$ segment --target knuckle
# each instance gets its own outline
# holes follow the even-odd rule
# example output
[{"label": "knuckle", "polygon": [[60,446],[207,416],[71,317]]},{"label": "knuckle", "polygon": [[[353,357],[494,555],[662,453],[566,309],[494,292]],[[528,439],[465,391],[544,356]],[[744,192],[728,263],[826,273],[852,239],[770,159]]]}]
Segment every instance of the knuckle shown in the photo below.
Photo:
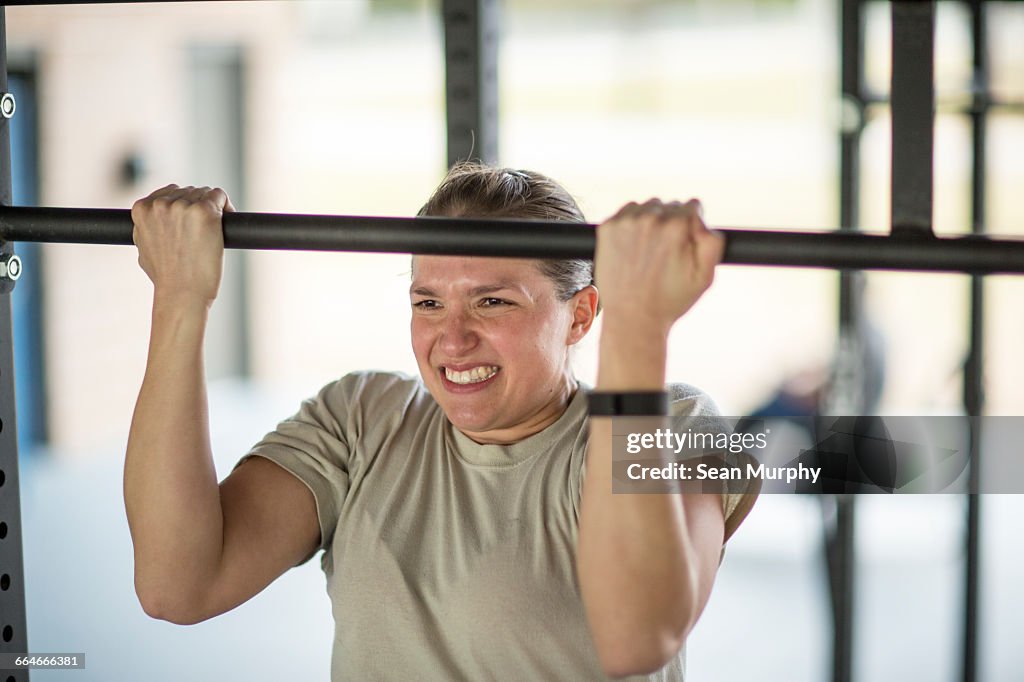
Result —
[{"label": "knuckle", "polygon": [[648,211],[643,213],[638,217],[637,224],[641,227],[648,230],[655,228],[661,224],[662,220],[662,216],[658,213]]},{"label": "knuckle", "polygon": [[612,218],[611,221],[620,220],[635,213],[639,209],[639,205],[634,201],[630,201],[619,209]]},{"label": "knuckle", "polygon": [[187,216],[200,218],[209,215],[210,211],[210,203],[204,200],[198,201],[188,201],[186,206],[183,208]]}]

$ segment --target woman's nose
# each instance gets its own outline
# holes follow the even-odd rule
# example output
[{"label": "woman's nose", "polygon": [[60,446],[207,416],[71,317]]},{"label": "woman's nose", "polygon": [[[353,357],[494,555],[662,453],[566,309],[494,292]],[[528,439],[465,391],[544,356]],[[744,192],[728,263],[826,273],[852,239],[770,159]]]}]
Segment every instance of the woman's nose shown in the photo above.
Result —
[{"label": "woman's nose", "polygon": [[472,320],[464,312],[454,311],[446,315],[443,322],[439,342],[440,349],[451,358],[459,358],[478,344],[478,335]]}]

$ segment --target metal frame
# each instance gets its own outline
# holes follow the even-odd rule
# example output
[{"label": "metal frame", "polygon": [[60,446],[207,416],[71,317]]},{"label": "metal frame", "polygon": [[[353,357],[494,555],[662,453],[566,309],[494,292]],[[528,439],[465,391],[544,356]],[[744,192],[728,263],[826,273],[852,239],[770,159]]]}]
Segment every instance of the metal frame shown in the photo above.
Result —
[{"label": "metal frame", "polygon": [[[970,420],[970,461],[967,506],[965,549],[964,621],[963,632],[962,675],[965,682],[974,682],[978,676],[979,587],[981,570],[980,535],[982,508],[982,497],[978,494],[981,468],[981,420]],[[989,86],[987,30],[985,0],[969,0],[972,41],[972,104],[970,112],[972,139],[971,202],[973,234],[979,235],[985,232],[987,115],[992,104]],[[970,285],[969,340],[963,378],[963,404],[967,415],[980,416],[984,409],[984,283],[981,277],[973,276]]]},{"label": "metal frame", "polygon": [[497,0],[442,0],[446,74],[447,157],[449,168],[461,160],[477,159],[490,164],[498,163],[498,88],[497,84],[499,15],[500,10]]},{"label": "metal frame", "polygon": [[[844,98],[855,114],[855,123],[842,131],[840,231],[823,233],[728,230],[725,263],[828,268],[852,271],[841,273],[839,319],[842,334],[855,334],[860,317],[859,268],[972,273],[970,348],[964,371],[964,405],[969,415],[981,414],[984,402],[982,376],[983,274],[1024,272],[1024,241],[984,238],[985,158],[985,121],[991,107],[1023,107],[994,101],[988,89],[984,0],[969,0],[974,44],[974,84],[971,107],[974,154],[972,177],[972,237],[939,239],[932,233],[933,57],[934,0],[892,0],[893,20],[893,178],[892,231],[889,236],[857,234],[858,148],[866,107],[884,101],[865,92],[862,81],[864,0],[843,0],[842,86]],[[377,218],[234,213],[225,218],[225,245],[232,248],[331,250],[534,257],[593,257],[594,226],[502,220],[503,230],[495,232],[495,221],[430,218]],[[449,166],[464,158],[497,161],[497,50],[499,14],[498,0],[443,0],[445,43]],[[28,651],[27,643],[9,293],[0,294],[0,523],[6,524],[6,535],[0,540],[0,653]],[[11,207],[9,121],[0,118],[0,255],[12,253],[10,241],[132,244],[129,211]],[[852,680],[853,501],[838,499],[836,527],[829,550],[835,623],[834,680]],[[976,678],[978,565],[979,495],[969,495],[963,677],[969,682]],[[0,92],[6,91],[6,29],[0,4]],[[976,490],[979,433],[972,437],[972,490]],[[106,4],[112,0],[66,1],[15,4]],[[6,679],[29,680],[28,671],[10,671]],[[131,5],[161,0],[134,0]]]},{"label": "metal frame", "polygon": [[[858,137],[869,105],[892,104],[892,234],[932,239],[932,161],[934,112],[938,109],[934,95],[934,0],[892,0],[893,72],[890,99],[868,93],[860,77],[863,64],[862,8],[867,0],[843,0],[843,27],[842,70],[844,101],[856,111],[856,130],[844,130],[841,157],[841,211],[843,227],[856,224]],[[985,0],[964,0],[969,7],[971,22],[973,68],[970,106],[952,109],[971,118],[973,160],[971,174],[972,235],[985,234],[986,124],[990,110],[1024,112],[1024,103],[996,101],[989,89]],[[964,596],[961,673],[964,682],[973,682],[978,676],[978,654],[981,496],[977,494],[980,475],[981,424],[970,424],[970,464],[966,518]],[[984,408],[983,354],[984,279],[974,274],[970,281],[969,342],[963,375],[963,403],[966,415],[981,415]],[[836,624],[833,670],[835,680],[851,680],[852,619],[852,567],[831,560],[833,591],[843,596],[832,600],[834,607],[851,611],[834,613]],[[853,322],[859,302],[852,300],[846,273],[840,291],[841,330]],[[840,543],[838,554],[853,560],[853,539]]]},{"label": "metal frame", "polygon": [[[0,525],[0,626],[0,653],[23,653],[28,651],[20,493],[20,485],[13,356],[10,287],[0,294]],[[7,206],[11,203],[10,121],[6,118],[0,118],[0,205]],[[7,93],[7,62],[5,8],[0,5],[0,93]],[[29,670],[9,671],[4,680],[22,682],[29,679]],[[13,244],[0,241],[0,255],[13,254]]]},{"label": "metal frame", "polygon": [[[857,233],[859,222],[859,201],[860,141],[865,119],[865,106],[863,102],[863,54],[864,46],[862,0],[841,0],[841,35],[840,74],[843,103],[848,115],[840,130],[840,229],[845,232]],[[832,650],[832,677],[835,682],[848,682],[852,680],[853,650],[855,562],[855,497],[848,495],[836,495],[831,498],[833,515],[823,506],[824,549],[828,578],[833,627]],[[862,295],[864,276],[862,272],[850,271],[839,274],[838,324],[840,341],[836,361],[838,378],[850,377],[852,373],[846,370],[860,361],[852,340],[859,338],[863,307]],[[831,392],[850,394],[850,387],[837,382]]]},{"label": "metal frame", "polygon": [[934,59],[935,1],[892,0],[892,42],[891,107],[892,134],[891,223],[892,234],[932,235],[932,209],[934,122]]},{"label": "metal frame", "polygon": [[[254,213],[229,213],[223,219],[225,246],[229,248],[407,253],[536,258],[592,258],[595,250],[595,225],[559,222],[431,217],[407,218]],[[1024,241],[967,236],[952,238],[920,238],[857,233],[848,231],[810,232],[722,229],[727,242],[723,262],[731,264],[848,269],[906,270],[987,274],[1004,273],[1024,274]],[[131,211],[124,209],[94,209],[9,207],[0,209],[0,238],[8,241],[132,245]]]}]

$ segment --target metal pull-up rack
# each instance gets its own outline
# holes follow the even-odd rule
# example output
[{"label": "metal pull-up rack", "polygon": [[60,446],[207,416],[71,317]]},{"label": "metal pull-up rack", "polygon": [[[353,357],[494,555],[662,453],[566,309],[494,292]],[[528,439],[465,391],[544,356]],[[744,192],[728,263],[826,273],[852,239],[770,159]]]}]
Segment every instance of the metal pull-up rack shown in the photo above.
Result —
[{"label": "metal pull-up rack", "polygon": [[[425,217],[411,218],[255,213],[227,213],[222,220],[226,248],[247,249],[336,251],[534,258],[594,258],[597,225],[542,221]],[[722,229],[727,241],[723,261],[730,264],[839,269],[872,269],[989,274],[1024,273],[1024,240],[990,239],[971,236],[946,238],[914,234],[888,235],[835,231],[825,232]],[[132,245],[132,220],[128,209],[93,209],[0,207],[0,241]]]},{"label": "metal pull-up rack", "polygon": [[[881,101],[867,94],[863,85],[863,0],[842,0],[842,92],[858,115],[856,123],[841,131],[840,230],[819,233],[726,229],[725,263],[795,267],[819,267],[840,270],[840,337],[855,334],[863,312],[856,281],[863,269],[957,272],[972,274],[970,349],[965,374],[965,410],[972,416],[983,411],[981,376],[983,302],[980,276],[999,273],[1024,274],[1024,241],[983,237],[985,116],[991,100],[988,92],[984,0],[969,0],[974,42],[974,97],[970,111],[974,142],[972,236],[939,238],[932,231],[935,0],[892,0],[892,227],[889,235],[858,232],[858,148],[866,110]],[[91,209],[12,207],[9,119],[16,111],[9,95],[0,104],[0,410],[0,653],[29,651],[26,624],[9,292],[21,271],[11,243],[15,241],[132,245],[132,219],[126,209]],[[233,213],[224,217],[225,244],[228,248],[326,250],[546,258],[592,258],[595,244],[594,226],[509,220],[497,221],[439,218],[399,218]],[[445,42],[448,155],[450,164],[474,153],[484,161],[497,162],[497,84],[498,0],[442,0]],[[826,545],[833,611],[833,680],[847,682],[852,679],[854,498],[837,496],[835,523],[826,530]],[[976,678],[979,497],[969,495],[963,657],[963,680],[970,682]],[[7,93],[6,31],[0,4],[0,93]],[[979,433],[972,433],[972,488],[976,491]],[[28,680],[27,669],[0,676],[6,682]]]}]

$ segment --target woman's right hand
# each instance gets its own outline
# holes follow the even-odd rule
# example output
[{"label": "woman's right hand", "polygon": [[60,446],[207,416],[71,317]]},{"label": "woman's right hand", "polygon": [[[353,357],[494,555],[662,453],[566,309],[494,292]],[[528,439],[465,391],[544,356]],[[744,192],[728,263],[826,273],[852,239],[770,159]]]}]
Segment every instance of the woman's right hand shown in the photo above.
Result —
[{"label": "woman's right hand", "polygon": [[154,284],[155,297],[200,301],[209,307],[217,295],[223,268],[223,213],[235,210],[226,192],[219,188],[180,186],[170,184],[135,202],[131,211],[134,226],[133,241],[138,248],[140,265]]}]

